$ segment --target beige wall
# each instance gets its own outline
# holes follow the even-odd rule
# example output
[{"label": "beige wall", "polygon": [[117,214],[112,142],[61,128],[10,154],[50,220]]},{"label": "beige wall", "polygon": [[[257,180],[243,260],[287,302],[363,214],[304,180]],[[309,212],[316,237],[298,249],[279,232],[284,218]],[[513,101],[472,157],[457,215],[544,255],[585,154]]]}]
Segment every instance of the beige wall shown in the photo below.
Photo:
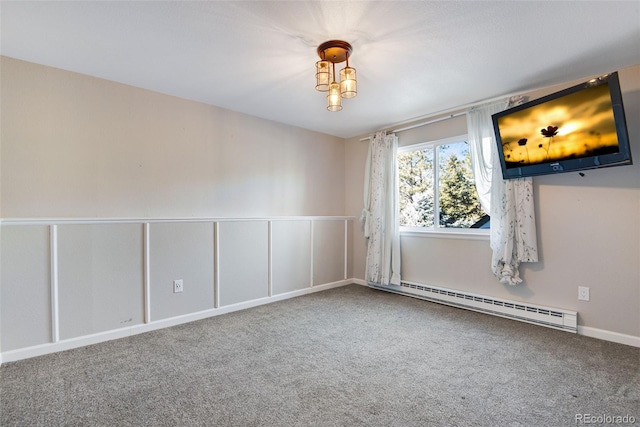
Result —
[{"label": "beige wall", "polygon": [[2,90],[1,169],[1,218],[71,217],[75,218],[156,217],[245,217],[291,215],[342,215],[344,211],[344,140],[338,138],[253,117],[227,110],[87,76],[4,57],[1,61]]},{"label": "beige wall", "polygon": [[[632,153],[636,158],[633,166],[584,171],[584,178],[575,173],[538,177],[534,178],[540,263],[523,264],[521,271],[525,284],[514,287],[499,284],[490,271],[491,252],[486,241],[404,236],[401,241],[403,279],[436,286],[579,311],[579,326],[605,331],[640,337],[640,121],[640,65],[619,70]],[[359,215],[362,205],[363,177],[367,145],[358,137],[347,140],[346,215]],[[462,117],[399,133],[399,144],[404,145],[458,135],[466,133],[466,118]],[[365,243],[360,229],[354,226],[353,259],[354,277],[364,278]],[[591,292],[591,302],[577,301],[577,286],[588,286]],[[580,82],[569,83],[531,93],[533,99]]]},{"label": "beige wall", "polygon": [[[84,345],[346,284],[344,271],[352,272],[345,245],[349,219],[344,217],[345,191],[345,160],[343,139],[125,85],[0,56],[1,92],[0,171],[0,251],[0,362]],[[173,280],[184,280],[184,293],[173,293]],[[296,249],[294,259],[287,254]]]}]

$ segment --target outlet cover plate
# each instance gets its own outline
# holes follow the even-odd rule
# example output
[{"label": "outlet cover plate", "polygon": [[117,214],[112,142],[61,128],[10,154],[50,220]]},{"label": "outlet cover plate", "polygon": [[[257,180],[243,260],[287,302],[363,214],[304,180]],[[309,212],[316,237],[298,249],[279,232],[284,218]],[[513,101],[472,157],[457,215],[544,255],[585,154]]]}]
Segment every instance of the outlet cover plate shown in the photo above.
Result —
[{"label": "outlet cover plate", "polygon": [[590,289],[589,287],[585,287],[579,286],[578,289],[578,299],[584,301],[589,301],[590,299]]},{"label": "outlet cover plate", "polygon": [[175,293],[179,293],[183,292],[183,280],[181,279],[177,280],[174,280],[173,283],[173,292]]}]

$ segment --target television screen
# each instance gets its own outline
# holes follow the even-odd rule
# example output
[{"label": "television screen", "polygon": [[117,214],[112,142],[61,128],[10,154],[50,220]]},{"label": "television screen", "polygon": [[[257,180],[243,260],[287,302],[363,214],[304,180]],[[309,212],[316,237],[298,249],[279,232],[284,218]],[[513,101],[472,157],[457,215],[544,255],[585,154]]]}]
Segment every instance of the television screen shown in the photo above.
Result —
[{"label": "television screen", "polygon": [[492,117],[501,165],[504,179],[516,178],[628,164],[632,163],[622,99],[617,72],[616,72],[495,114]]}]

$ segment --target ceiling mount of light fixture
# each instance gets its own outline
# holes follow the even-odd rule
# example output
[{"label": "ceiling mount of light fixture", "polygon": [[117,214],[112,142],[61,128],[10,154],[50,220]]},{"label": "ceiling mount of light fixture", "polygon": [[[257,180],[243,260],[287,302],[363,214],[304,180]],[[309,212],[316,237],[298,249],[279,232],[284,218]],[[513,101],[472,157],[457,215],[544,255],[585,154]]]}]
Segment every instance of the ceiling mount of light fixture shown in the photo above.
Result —
[{"label": "ceiling mount of light fixture", "polygon": [[[347,42],[340,40],[331,40],[318,45],[317,52],[321,60],[316,63],[316,89],[320,91],[328,91],[327,99],[329,111],[340,111],[342,108],[341,102],[342,98],[351,98],[356,96],[356,70],[349,66],[349,59],[353,50],[352,46]],[[335,70],[335,64],[346,62],[346,66],[340,72],[339,84]]]},{"label": "ceiling mount of light fixture", "polygon": [[326,42],[325,42],[318,46],[317,51],[318,54],[321,59],[326,60],[332,63],[338,63],[345,62],[351,54],[353,49],[351,45],[347,42],[339,40],[331,40]]}]

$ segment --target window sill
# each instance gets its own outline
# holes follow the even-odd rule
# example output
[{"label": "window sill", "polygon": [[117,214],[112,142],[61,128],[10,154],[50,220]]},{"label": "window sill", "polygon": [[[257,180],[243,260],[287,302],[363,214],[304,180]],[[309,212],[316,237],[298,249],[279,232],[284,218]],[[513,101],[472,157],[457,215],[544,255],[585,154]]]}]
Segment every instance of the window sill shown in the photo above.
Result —
[{"label": "window sill", "polygon": [[490,231],[486,229],[431,229],[408,227],[400,227],[400,237],[415,237],[438,238],[460,239],[473,240],[484,240],[488,241],[490,238]]}]

